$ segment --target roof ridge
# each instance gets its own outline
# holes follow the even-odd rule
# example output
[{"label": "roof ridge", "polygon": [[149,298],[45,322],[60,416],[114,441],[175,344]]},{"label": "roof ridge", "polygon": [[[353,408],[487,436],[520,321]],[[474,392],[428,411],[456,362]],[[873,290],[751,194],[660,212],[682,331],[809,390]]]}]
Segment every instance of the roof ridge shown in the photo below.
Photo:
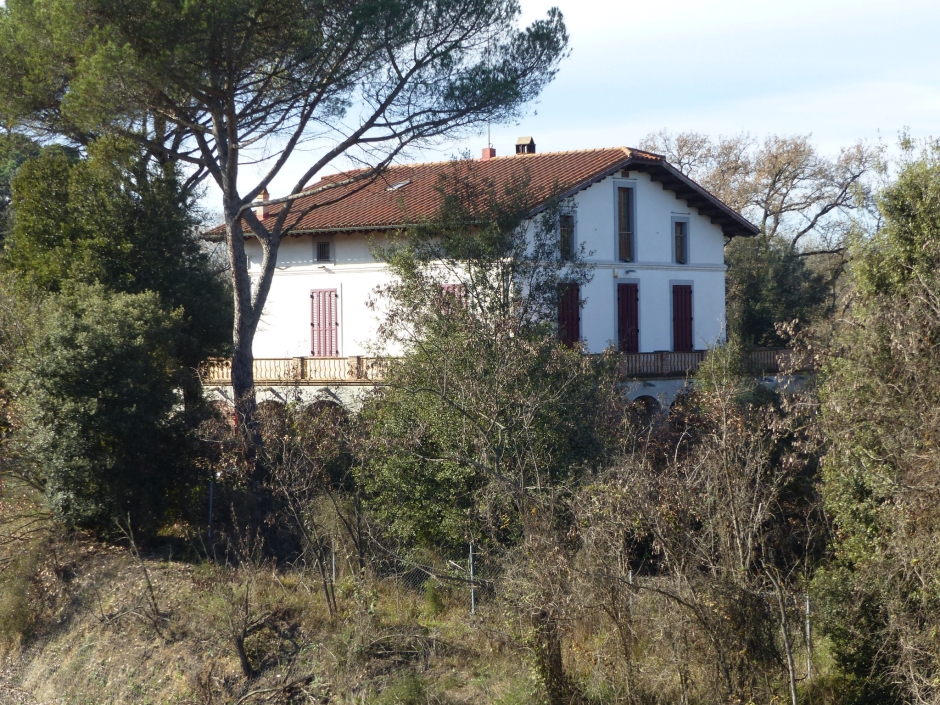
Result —
[{"label": "roof ridge", "polygon": [[[399,169],[429,167],[458,162],[481,163],[523,158],[536,158],[540,157],[603,152],[612,152],[621,151],[628,157],[638,154],[655,157],[665,160],[663,156],[645,150],[624,146],[616,146],[614,147],[603,147],[547,152],[541,152],[498,156],[485,160],[477,158],[463,159],[456,159],[398,164],[387,167],[383,173]],[[326,179],[334,180],[346,174],[351,174],[368,169],[370,167],[361,167],[327,175],[316,182],[303,189],[301,193],[315,188]]]}]

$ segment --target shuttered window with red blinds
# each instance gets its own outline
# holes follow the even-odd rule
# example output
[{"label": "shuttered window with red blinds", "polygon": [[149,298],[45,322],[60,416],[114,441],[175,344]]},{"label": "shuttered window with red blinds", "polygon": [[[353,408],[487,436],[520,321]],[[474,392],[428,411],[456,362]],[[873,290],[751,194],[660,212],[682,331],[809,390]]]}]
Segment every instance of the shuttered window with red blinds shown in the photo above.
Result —
[{"label": "shuttered window with red blinds", "polygon": [[578,344],[581,338],[580,325],[580,293],[578,284],[564,283],[558,285],[558,323],[559,337],[562,343],[571,346]]},{"label": "shuttered window with red blinds", "polygon": [[688,352],[693,350],[692,285],[673,285],[673,350],[677,352]]},{"label": "shuttered window with red blinds", "polygon": [[338,341],[339,337],[338,304],[338,295],[336,289],[311,290],[311,355],[315,357],[339,357]]},{"label": "shuttered window with red blinds", "polygon": [[463,284],[444,284],[440,286],[443,300],[442,305],[442,312],[449,315],[454,309],[454,304],[462,307],[466,306],[465,290]]},{"label": "shuttered window with red blinds", "polygon": [[618,204],[618,257],[620,261],[629,262],[634,261],[633,224],[633,188],[617,188]]},{"label": "shuttered window with red blinds", "polygon": [[638,298],[638,284],[617,284],[618,326],[618,345],[620,352],[629,353],[637,353],[639,349]]}]

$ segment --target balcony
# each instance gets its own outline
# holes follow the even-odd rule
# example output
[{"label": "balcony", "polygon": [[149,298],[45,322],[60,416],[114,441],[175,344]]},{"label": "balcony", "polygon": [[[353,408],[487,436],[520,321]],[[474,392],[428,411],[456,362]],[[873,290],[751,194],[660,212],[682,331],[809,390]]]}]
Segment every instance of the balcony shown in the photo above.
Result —
[{"label": "balcony", "polygon": [[[372,385],[381,383],[384,376],[384,364],[382,358],[358,357],[345,357],[255,358],[254,363],[254,383],[261,385]],[[705,356],[705,351],[679,352],[662,352],[624,354],[620,355],[620,371],[624,378],[631,379],[671,378],[684,377],[696,372]],[[790,367],[791,351],[787,349],[756,349],[747,352],[749,368],[755,375],[774,374]],[[231,382],[231,361],[226,359],[209,360],[202,372],[203,383],[207,386],[229,386]]]},{"label": "balcony", "polygon": [[[377,384],[382,381],[384,365],[380,358],[358,357],[306,357],[284,358],[256,358],[253,363],[254,379],[256,384],[299,385],[348,384],[357,385]],[[206,364],[202,371],[202,381],[207,386],[227,386],[231,384],[231,361],[227,359],[213,359]]]},{"label": "balcony", "polygon": [[[682,377],[696,373],[707,351],[678,352],[663,351],[650,353],[621,354],[620,371],[625,378],[638,379],[665,377]],[[751,373],[756,375],[775,374],[791,368],[792,350],[784,348],[764,348],[747,351],[747,365]]]}]

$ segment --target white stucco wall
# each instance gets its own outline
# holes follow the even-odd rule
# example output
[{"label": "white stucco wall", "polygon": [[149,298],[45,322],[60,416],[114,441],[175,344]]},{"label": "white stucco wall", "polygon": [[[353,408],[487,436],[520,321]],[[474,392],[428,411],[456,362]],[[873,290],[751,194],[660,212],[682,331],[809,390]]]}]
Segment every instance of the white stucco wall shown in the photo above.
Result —
[{"label": "white stucco wall", "polygon": [[[389,282],[390,277],[384,266],[376,263],[370,255],[368,239],[362,234],[340,235],[330,236],[303,236],[286,238],[281,245],[278,256],[278,265],[254,342],[254,357],[285,357],[308,356],[311,352],[311,312],[310,291],[316,289],[336,289],[338,294],[339,332],[339,353],[341,357],[370,354],[378,321],[367,304],[376,288]],[[260,272],[261,246],[253,240],[246,243],[252,273]],[[331,242],[333,262],[321,263],[314,260],[316,242]]]},{"label": "white stucco wall", "polygon": [[[725,318],[725,272],[722,230],[644,173],[631,172],[631,178],[610,177],[575,195],[575,239],[593,253],[587,258],[595,267],[593,280],[581,291],[585,301],[580,330],[590,352],[600,352],[617,339],[616,283],[639,283],[640,352],[672,350],[672,284],[692,284],[693,293],[693,334],[695,349],[703,349],[723,339]],[[385,268],[372,260],[366,234],[340,234],[320,237],[306,235],[284,239],[280,248],[277,270],[254,343],[255,357],[290,357],[310,355],[310,290],[336,288],[339,295],[339,354],[344,357],[369,354],[378,320],[366,304],[377,287],[390,281]],[[617,261],[616,189],[624,185],[634,188],[635,226],[635,262],[625,263]],[[673,262],[673,218],[688,218],[689,264],[681,265]],[[325,264],[314,261],[316,242],[331,241],[333,261]],[[257,273],[261,249],[256,241],[249,241],[246,245],[253,271]]]},{"label": "white stucco wall", "polygon": [[[631,178],[610,177],[575,195],[575,239],[594,254],[587,258],[595,267],[593,281],[581,292],[586,301],[582,315],[582,336],[591,352],[600,352],[617,338],[616,283],[635,283],[639,284],[640,353],[672,349],[672,284],[691,284],[693,288],[693,338],[696,349],[703,349],[723,339],[725,320],[725,271],[723,247],[724,241],[721,229],[645,174],[632,171]],[[635,262],[625,263],[617,261],[617,207],[616,194],[619,187],[634,188]],[[675,264],[673,256],[673,221],[675,217],[688,218],[689,256],[687,265]]]}]

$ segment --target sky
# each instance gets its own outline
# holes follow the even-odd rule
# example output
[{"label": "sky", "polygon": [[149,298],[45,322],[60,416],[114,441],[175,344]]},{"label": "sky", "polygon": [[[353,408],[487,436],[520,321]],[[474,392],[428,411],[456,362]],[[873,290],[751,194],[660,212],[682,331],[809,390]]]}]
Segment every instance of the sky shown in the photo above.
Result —
[{"label": "sky", "polygon": [[572,55],[543,94],[536,112],[518,124],[493,130],[497,153],[505,153],[517,133],[534,135],[540,151],[636,144],[651,131],[694,131],[715,135],[746,131],[756,135],[812,133],[817,144],[827,152],[862,138],[895,141],[898,131],[908,126],[914,136],[940,135],[940,2],[919,0],[870,1],[866,0],[793,0],[770,2],[759,0],[672,0],[663,3],[598,0],[559,0],[555,3],[523,0],[524,18],[542,15],[551,4],[557,4],[565,15],[571,37]]},{"label": "sky", "polygon": [[[648,134],[659,130],[700,132],[714,136],[749,132],[754,136],[811,134],[818,147],[829,154],[860,139],[883,139],[890,147],[906,127],[914,137],[940,136],[940,0],[793,0],[770,2],[763,0],[554,0],[521,0],[524,24],[543,16],[553,4],[561,9],[570,33],[571,56],[562,63],[558,76],[517,124],[492,126],[492,141],[498,155],[512,154],[517,136],[533,135],[539,152],[636,145]],[[486,146],[486,130],[476,136],[443,144],[420,155],[421,161],[446,159],[466,151],[475,156]],[[312,155],[300,153],[273,185],[272,196],[286,191]]]}]

